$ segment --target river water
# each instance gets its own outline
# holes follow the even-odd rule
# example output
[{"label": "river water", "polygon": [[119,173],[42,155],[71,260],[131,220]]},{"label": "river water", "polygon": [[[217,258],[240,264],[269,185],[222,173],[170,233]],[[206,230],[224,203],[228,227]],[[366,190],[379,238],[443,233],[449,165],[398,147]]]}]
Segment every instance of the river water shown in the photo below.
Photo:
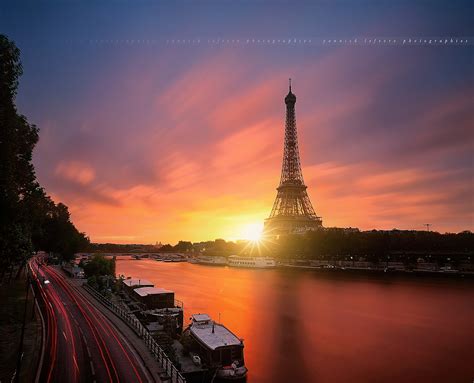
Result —
[{"label": "river water", "polygon": [[473,382],[474,376],[474,282],[460,280],[397,278],[382,275],[370,278],[350,275],[326,276],[313,271],[276,269],[272,270],[241,269],[183,263],[165,263],[152,260],[133,260],[127,257],[118,257],[116,269],[117,274],[148,279],[158,287],[174,290],[176,298],[184,302],[185,323],[192,313],[207,313],[224,324],[238,336],[244,338],[245,361],[249,371],[247,383],[312,382]]}]

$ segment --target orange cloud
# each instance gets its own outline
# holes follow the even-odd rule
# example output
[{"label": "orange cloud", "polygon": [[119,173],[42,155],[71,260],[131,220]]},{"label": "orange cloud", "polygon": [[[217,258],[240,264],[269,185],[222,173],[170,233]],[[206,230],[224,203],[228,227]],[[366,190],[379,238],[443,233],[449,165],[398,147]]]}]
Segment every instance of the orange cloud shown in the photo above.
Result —
[{"label": "orange cloud", "polygon": [[[90,89],[91,100],[84,101],[92,112],[76,118],[81,122],[76,130],[64,132],[59,121],[48,122],[39,145],[40,178],[55,197],[69,205],[75,223],[97,242],[175,242],[181,239],[197,241],[218,238],[237,238],[242,227],[261,222],[269,215],[278,185],[283,152],[285,107],[283,99],[287,91],[287,77],[293,76],[297,98],[297,122],[304,177],[314,206],[326,226],[355,226],[363,229],[380,228],[422,229],[425,222],[431,222],[437,230],[460,230],[473,228],[471,171],[469,150],[473,145],[472,135],[466,133],[473,119],[469,109],[469,92],[453,89],[438,98],[425,97],[413,106],[409,94],[398,88],[416,65],[416,61],[386,57],[353,49],[342,49],[313,54],[295,63],[288,57],[270,62],[265,52],[235,51],[223,49],[194,58],[186,52],[189,63],[175,73],[175,51],[143,66],[142,60],[131,58],[123,68],[119,65]],[[55,170],[52,178],[49,169],[52,163]]]},{"label": "orange cloud", "polygon": [[79,183],[79,184],[86,185],[92,182],[95,177],[95,173],[94,169],[82,163],[75,161],[70,161],[68,162],[61,162],[57,165],[55,170],[55,174],[67,180]]}]

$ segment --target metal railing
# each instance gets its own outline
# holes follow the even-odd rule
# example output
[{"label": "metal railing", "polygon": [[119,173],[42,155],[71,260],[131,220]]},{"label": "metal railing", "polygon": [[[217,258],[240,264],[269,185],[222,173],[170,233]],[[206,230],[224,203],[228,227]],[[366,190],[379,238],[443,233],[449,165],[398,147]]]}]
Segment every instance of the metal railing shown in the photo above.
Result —
[{"label": "metal railing", "polygon": [[115,304],[91,287],[84,283],[84,288],[93,295],[103,304],[110,309],[134,330],[135,333],[143,339],[146,345],[163,370],[167,375],[160,378],[165,381],[169,380],[173,383],[186,383],[186,379],[181,374],[171,361],[164,351],[154,339],[149,332],[135,316]]}]

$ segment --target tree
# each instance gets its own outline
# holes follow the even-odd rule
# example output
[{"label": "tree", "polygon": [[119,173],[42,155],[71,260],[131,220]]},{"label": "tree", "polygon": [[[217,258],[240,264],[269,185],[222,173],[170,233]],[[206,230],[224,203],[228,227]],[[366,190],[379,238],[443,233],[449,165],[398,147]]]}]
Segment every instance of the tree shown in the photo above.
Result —
[{"label": "tree", "polygon": [[110,260],[99,254],[97,254],[92,256],[91,260],[84,266],[84,272],[88,278],[92,277],[107,276],[115,276],[115,263],[113,259]]},{"label": "tree", "polygon": [[191,242],[187,241],[180,241],[174,246],[174,250],[178,252],[184,252],[191,251],[193,250],[193,246]]},{"label": "tree", "polygon": [[85,234],[78,231],[70,220],[70,214],[66,205],[59,203],[55,206],[53,203],[53,207],[46,217],[44,224],[44,235],[42,239],[43,249],[60,254],[64,260],[68,260],[72,259],[75,253],[82,249],[87,248],[89,241]]},{"label": "tree", "polygon": [[174,247],[173,246],[169,244],[167,244],[163,245],[160,249],[159,248],[160,252],[170,252],[174,251]]},{"label": "tree", "polygon": [[31,255],[33,250],[44,250],[57,252],[66,259],[71,257],[75,252],[88,245],[89,240],[83,233],[79,233],[70,220],[67,207],[60,203],[56,205],[46,194],[44,190],[37,181],[32,160],[33,149],[38,141],[38,128],[34,125],[28,123],[27,118],[18,113],[15,104],[19,78],[22,73],[19,49],[5,35],[0,35],[0,213],[0,268],[3,272],[13,264],[24,264],[25,260]]},{"label": "tree", "polygon": [[25,117],[17,113],[15,102],[19,77],[22,73],[22,68],[19,57],[19,49],[5,36],[0,34],[0,212],[0,251],[2,256],[1,261],[2,266],[25,259],[31,254],[32,246],[30,226],[26,218],[27,214],[25,207],[24,200],[38,188],[32,162],[32,151],[38,140],[38,130],[35,126],[28,123]]}]

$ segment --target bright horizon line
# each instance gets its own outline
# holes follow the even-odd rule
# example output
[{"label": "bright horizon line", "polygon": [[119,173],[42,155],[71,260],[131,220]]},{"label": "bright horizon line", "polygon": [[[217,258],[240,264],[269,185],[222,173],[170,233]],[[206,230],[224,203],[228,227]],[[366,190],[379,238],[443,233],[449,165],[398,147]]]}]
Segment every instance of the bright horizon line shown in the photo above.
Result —
[{"label": "bright horizon line", "polygon": [[[105,244],[128,245],[138,245],[153,246],[156,242],[160,242],[163,245],[169,244],[173,246],[177,244],[181,241],[186,242],[196,243],[207,242],[212,242],[218,240],[224,240],[227,242],[233,242],[235,243],[243,241],[244,242],[251,242],[255,240],[235,237],[215,237],[214,239],[196,240],[198,241],[183,239],[176,241],[162,241],[158,240],[154,242],[128,242],[106,241],[95,241],[91,240],[91,244]],[[344,227],[332,226],[330,227],[323,227],[323,229],[357,229],[361,232],[367,232],[375,230],[378,231],[413,231],[422,232],[428,230],[417,229],[402,229],[398,228],[386,229],[379,229],[375,228],[369,229],[363,229],[355,227]],[[445,234],[457,234],[465,232],[472,232],[469,228],[464,230],[456,231],[446,231],[442,232],[434,230],[430,230],[428,231],[432,232],[444,235]],[[109,236],[112,238],[113,236]]]}]

